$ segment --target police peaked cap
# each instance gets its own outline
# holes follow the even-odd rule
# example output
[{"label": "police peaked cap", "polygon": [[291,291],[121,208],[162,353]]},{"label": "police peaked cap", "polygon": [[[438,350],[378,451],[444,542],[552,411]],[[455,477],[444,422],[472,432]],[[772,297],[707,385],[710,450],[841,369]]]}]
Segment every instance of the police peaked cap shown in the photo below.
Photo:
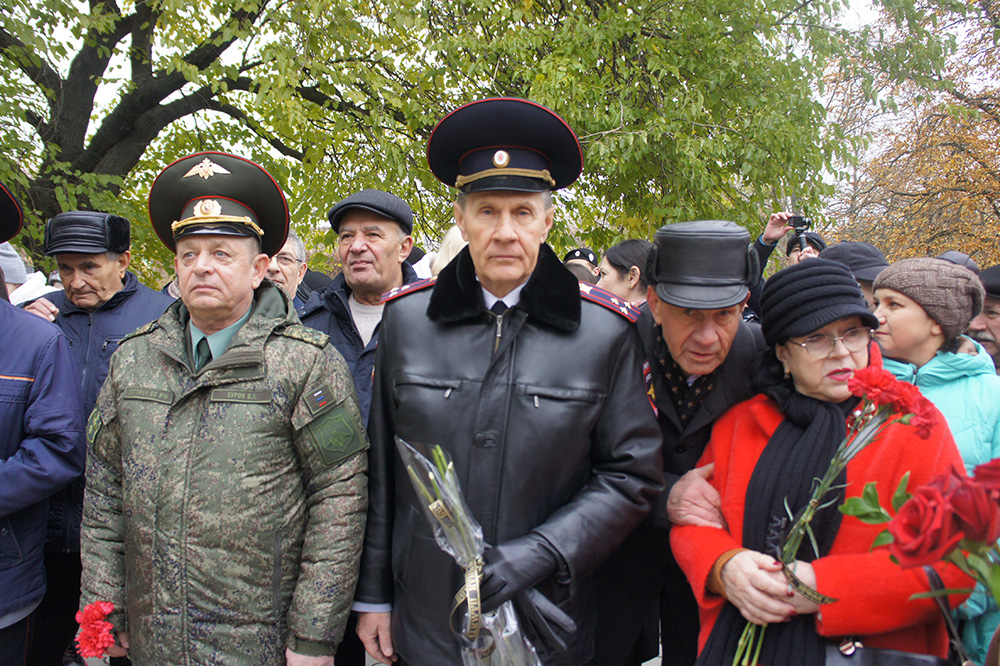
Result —
[{"label": "police peaked cap", "polygon": [[499,190],[534,192],[560,189],[573,183],[581,174],[583,163],[582,149],[574,132],[562,118],[547,108],[526,100],[511,98],[492,98],[472,102],[456,109],[438,123],[428,141],[427,156],[430,169],[439,180],[464,192]]},{"label": "police peaked cap", "polygon": [[44,237],[44,251],[47,256],[64,253],[98,254],[106,252],[123,253],[130,249],[130,225],[127,219],[103,212],[73,211],[58,214],[46,222]]},{"label": "police peaked cap", "polygon": [[152,186],[149,197],[149,213],[154,230],[163,243],[176,253],[176,240],[185,236],[208,234],[253,237],[260,239],[263,253],[274,256],[284,246],[289,226],[289,213],[285,196],[274,178],[260,165],[239,156],[215,151],[207,151],[193,154],[177,160],[160,172]]},{"label": "police peaked cap", "polygon": [[5,242],[16,236],[22,228],[23,222],[23,212],[20,205],[9,189],[0,182],[0,243]]}]

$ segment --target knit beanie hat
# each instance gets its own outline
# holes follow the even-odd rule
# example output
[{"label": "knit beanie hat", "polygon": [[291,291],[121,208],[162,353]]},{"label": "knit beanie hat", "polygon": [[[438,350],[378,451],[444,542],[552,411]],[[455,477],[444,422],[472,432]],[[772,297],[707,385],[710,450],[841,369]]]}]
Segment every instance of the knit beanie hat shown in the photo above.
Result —
[{"label": "knit beanie hat", "polygon": [[6,282],[13,284],[22,284],[27,280],[27,275],[25,265],[16,251],[7,241],[0,245],[0,268],[2,268]]},{"label": "knit beanie hat", "polygon": [[848,268],[841,263],[816,257],[777,272],[767,280],[762,293],[761,302],[762,332],[768,345],[772,347],[794,337],[808,335],[837,320],[853,316],[859,317],[864,325],[874,329],[878,327],[878,321],[869,310],[859,286]]},{"label": "knit beanie hat", "polygon": [[883,271],[874,282],[873,289],[887,288],[898,292],[914,300],[941,328],[946,340],[952,340],[965,330],[970,321],[981,312],[985,293],[982,283],[976,275],[969,269],[939,258],[914,258],[898,262]]}]

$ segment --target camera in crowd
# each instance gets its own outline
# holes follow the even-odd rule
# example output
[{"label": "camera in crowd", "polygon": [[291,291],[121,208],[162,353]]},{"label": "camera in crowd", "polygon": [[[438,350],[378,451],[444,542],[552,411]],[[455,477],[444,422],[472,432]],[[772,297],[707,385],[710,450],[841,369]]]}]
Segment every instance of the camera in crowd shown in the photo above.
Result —
[{"label": "camera in crowd", "polygon": [[811,218],[798,215],[794,215],[788,218],[788,225],[792,227],[795,233],[795,237],[789,242],[800,249],[805,249],[807,242],[805,234],[811,228],[812,224]]}]

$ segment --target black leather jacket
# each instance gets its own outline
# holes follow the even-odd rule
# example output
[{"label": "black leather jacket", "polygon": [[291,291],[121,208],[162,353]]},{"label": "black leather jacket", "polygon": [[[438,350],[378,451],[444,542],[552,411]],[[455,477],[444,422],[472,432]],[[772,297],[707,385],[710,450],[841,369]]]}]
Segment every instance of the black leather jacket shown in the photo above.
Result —
[{"label": "black leather jacket", "polygon": [[466,499],[491,545],[536,531],[554,546],[565,567],[536,588],[555,602],[578,623],[567,652],[539,651],[543,664],[582,664],[591,658],[595,616],[591,572],[644,519],[663,482],[660,434],[643,386],[639,340],[632,323],[609,308],[581,299],[579,284],[544,244],[537,267],[521,293],[520,303],[498,318],[486,310],[472,260],[466,248],[440,275],[434,287],[420,283],[385,306],[377,355],[370,428],[370,509],[356,601],[393,604],[393,645],[409,665],[461,664],[458,644],[449,631],[448,617],[453,595],[462,586],[462,571],[436,544],[392,441],[394,433],[411,442],[442,445],[452,456]]}]

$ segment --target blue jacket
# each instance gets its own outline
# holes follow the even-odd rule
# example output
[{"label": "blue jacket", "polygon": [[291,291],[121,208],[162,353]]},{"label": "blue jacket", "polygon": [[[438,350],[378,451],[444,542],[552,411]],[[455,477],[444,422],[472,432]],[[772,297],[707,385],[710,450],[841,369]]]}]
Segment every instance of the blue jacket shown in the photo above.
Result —
[{"label": "blue jacket", "polygon": [[0,616],[30,607],[41,599],[46,587],[43,555],[46,533],[48,499],[53,493],[81,475],[85,457],[84,416],[77,377],[66,338],[51,323],[0,300],[0,482]]},{"label": "blue jacket", "polygon": [[[996,373],[992,359],[979,344],[975,343],[978,354],[938,352],[928,363],[920,367],[889,359],[884,359],[884,366],[900,379],[915,384],[922,392],[945,416],[963,459],[967,472],[971,475],[974,467],[1000,456],[1000,377]],[[974,663],[983,663],[993,632],[1000,623],[1000,611],[990,595],[981,585],[977,585],[973,594],[955,613],[963,621],[962,637]]]},{"label": "blue jacket", "polygon": [[928,362],[919,368],[913,365],[886,358],[883,365],[899,379],[914,384],[944,414],[963,459],[967,472],[971,475],[974,467],[1000,456],[1000,377],[996,373],[992,359],[979,344],[975,343],[978,354],[939,352]]},{"label": "blue jacket", "polygon": [[[381,325],[377,326],[368,344],[364,345],[352,318],[348,300],[351,292],[341,272],[327,288],[311,292],[303,311],[298,312],[303,324],[329,335],[330,342],[345,359],[353,377],[363,420],[367,424],[369,416],[375,354]],[[407,261],[402,266],[404,285],[420,279]]]},{"label": "blue jacket", "polygon": [[[92,312],[78,308],[60,291],[44,296],[60,310],[54,322],[68,338],[70,348],[81,383],[84,410],[88,415],[94,407],[101,388],[107,375],[111,356],[121,339],[136,329],[158,318],[175,299],[163,293],[150,289],[141,284],[133,273],[125,272],[124,287]],[[79,552],[80,527],[82,516],[84,477],[82,476],[51,498],[48,541],[47,547],[50,551]]]}]

